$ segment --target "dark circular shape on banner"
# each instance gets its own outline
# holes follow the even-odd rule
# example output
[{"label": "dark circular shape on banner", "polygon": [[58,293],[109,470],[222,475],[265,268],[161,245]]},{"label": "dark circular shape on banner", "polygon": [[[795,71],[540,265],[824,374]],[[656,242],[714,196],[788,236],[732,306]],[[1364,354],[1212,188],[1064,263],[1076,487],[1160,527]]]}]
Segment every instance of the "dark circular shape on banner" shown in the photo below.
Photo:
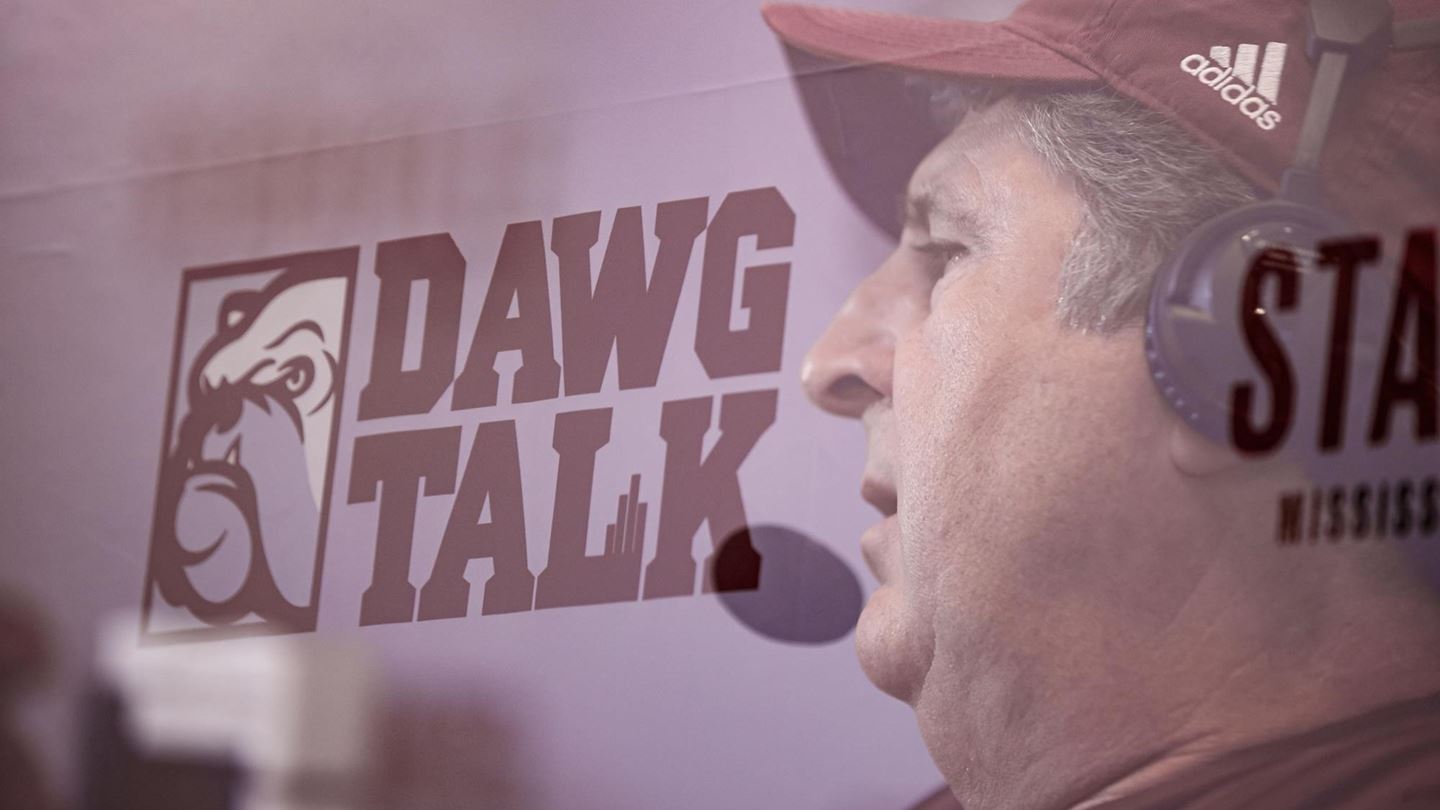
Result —
[{"label": "dark circular shape on banner", "polygon": [[715,561],[714,588],[724,606],[740,623],[760,635],[776,641],[797,644],[826,644],[847,636],[856,626],[864,598],[858,579],[847,563],[819,542],[791,528],[775,525],[761,525],[738,530],[724,541]]}]

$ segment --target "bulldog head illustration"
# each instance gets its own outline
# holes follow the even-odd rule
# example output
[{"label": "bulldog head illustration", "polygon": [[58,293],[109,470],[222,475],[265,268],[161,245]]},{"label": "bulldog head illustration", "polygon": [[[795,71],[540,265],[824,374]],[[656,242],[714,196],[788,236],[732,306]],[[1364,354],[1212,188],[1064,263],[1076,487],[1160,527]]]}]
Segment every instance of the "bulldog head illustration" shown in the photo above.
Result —
[{"label": "bulldog head illustration", "polygon": [[314,625],[312,603],[333,436],[343,372],[341,364],[349,277],[285,270],[260,289],[232,291],[220,305],[214,331],[191,362],[184,379],[185,407],[162,467],[151,561],[151,581],[162,598],[208,626],[229,625],[248,618],[292,630]]}]

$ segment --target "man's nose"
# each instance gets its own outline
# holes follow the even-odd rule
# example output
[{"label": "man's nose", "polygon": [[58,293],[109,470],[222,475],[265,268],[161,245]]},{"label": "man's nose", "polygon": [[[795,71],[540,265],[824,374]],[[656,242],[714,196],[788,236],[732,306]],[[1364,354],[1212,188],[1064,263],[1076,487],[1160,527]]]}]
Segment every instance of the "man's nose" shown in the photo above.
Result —
[{"label": "man's nose", "polygon": [[884,281],[872,275],[855,290],[808,354],[801,372],[801,381],[810,399],[827,412],[858,419],[870,405],[891,396],[894,348],[899,325],[897,321],[903,304]]}]

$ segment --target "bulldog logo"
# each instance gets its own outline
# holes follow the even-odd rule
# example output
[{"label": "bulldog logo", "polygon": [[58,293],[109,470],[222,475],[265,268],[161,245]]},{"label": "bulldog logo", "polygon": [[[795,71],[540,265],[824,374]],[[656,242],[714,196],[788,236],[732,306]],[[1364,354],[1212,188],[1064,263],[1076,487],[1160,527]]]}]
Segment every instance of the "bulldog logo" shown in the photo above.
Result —
[{"label": "bulldog logo", "polygon": [[188,270],[185,277],[143,611],[145,631],[150,635],[219,627],[238,627],[261,632],[313,631],[343,382],[349,315],[358,250],[345,249]]}]

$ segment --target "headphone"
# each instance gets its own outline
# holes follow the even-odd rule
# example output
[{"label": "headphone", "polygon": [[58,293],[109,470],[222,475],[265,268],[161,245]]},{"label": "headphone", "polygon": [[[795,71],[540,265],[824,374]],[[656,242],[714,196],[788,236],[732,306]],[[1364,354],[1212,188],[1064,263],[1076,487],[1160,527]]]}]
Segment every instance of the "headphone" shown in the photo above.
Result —
[{"label": "headphone", "polygon": [[[1249,376],[1256,362],[1239,343],[1242,293],[1248,275],[1260,262],[1279,261],[1303,273],[1307,261],[1313,265],[1317,245],[1348,233],[1345,221],[1325,207],[1318,165],[1346,75],[1382,61],[1390,50],[1409,50],[1440,46],[1440,18],[1394,25],[1389,0],[1311,0],[1308,19],[1307,57],[1315,64],[1315,75],[1294,159],[1283,175],[1279,196],[1224,212],[1192,232],[1155,278],[1147,311],[1145,349],[1152,378],[1161,395],[1187,424],[1210,439],[1233,446],[1230,387]],[[1291,314],[1281,317],[1256,309],[1283,341],[1308,360],[1328,340],[1329,307],[1297,307],[1295,286],[1281,285],[1280,302]],[[1301,392],[1318,391],[1313,375],[1297,374]],[[1365,373],[1363,356],[1350,368],[1350,377]],[[1295,425],[1310,426],[1302,413]]]}]

